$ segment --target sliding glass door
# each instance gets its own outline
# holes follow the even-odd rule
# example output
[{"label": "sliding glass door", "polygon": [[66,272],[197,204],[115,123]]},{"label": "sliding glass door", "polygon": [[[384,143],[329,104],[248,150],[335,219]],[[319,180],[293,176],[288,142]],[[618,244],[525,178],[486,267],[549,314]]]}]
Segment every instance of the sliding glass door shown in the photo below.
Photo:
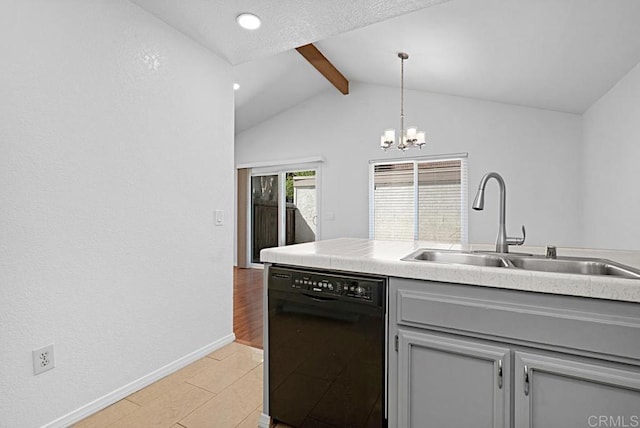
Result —
[{"label": "sliding glass door", "polygon": [[279,196],[278,175],[263,175],[261,176],[252,176],[251,181],[251,233],[252,263],[260,263],[260,249],[279,246],[278,222],[279,224]]},{"label": "sliding glass door", "polygon": [[305,169],[303,170],[281,170],[276,173],[258,171],[251,174],[251,263],[260,263],[260,251],[265,248],[315,241],[318,233],[317,215],[318,209],[318,202],[316,186],[317,169]]},{"label": "sliding glass door", "polygon": [[309,171],[303,171],[289,172],[285,173],[286,199],[286,207],[287,213],[285,233],[285,245],[315,241],[317,234],[317,209],[316,176],[315,171],[311,170]]}]

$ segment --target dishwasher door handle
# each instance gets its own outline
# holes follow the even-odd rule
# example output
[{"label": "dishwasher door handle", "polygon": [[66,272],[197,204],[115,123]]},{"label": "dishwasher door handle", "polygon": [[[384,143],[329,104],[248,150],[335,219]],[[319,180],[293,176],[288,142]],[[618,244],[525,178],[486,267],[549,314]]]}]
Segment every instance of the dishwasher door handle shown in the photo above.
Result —
[{"label": "dishwasher door handle", "polygon": [[332,302],[337,300],[333,297],[322,297],[309,294],[305,293],[299,293],[303,296],[309,299],[319,302]]}]

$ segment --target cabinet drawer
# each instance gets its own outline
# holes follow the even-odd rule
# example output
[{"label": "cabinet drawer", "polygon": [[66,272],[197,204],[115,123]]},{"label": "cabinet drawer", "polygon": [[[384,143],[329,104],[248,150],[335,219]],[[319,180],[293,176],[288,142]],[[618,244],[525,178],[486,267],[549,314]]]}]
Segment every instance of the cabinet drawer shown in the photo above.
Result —
[{"label": "cabinet drawer", "polygon": [[[594,300],[554,295],[529,296],[536,293],[516,292],[471,286],[434,283],[424,281],[393,279],[391,291],[396,293],[395,297],[397,324],[421,328],[432,328],[475,333],[518,343],[526,343],[562,349],[571,349],[640,361],[640,304],[635,307],[623,306],[625,317],[617,314],[615,302],[604,301],[596,307]],[[588,310],[580,310],[581,299]]]}]

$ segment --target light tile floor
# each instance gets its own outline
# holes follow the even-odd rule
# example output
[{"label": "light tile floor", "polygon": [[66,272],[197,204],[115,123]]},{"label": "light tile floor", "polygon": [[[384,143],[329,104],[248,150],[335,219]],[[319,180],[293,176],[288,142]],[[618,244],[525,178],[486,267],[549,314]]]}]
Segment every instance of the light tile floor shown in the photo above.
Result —
[{"label": "light tile floor", "polygon": [[149,427],[168,428],[228,428],[257,428],[262,408],[263,351],[234,342],[214,352],[184,368],[156,382],[74,425],[78,428],[129,427],[145,428]]}]

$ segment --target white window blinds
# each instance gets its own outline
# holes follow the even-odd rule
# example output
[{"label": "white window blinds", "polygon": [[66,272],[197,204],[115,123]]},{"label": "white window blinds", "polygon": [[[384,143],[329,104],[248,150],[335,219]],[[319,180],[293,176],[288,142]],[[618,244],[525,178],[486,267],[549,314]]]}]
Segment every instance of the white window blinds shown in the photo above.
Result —
[{"label": "white window blinds", "polygon": [[374,165],[374,200],[373,204],[374,216],[374,235],[376,239],[399,240],[413,240],[415,216],[414,203],[414,168],[412,163],[403,163],[399,164]]},{"label": "white window blinds", "polygon": [[394,162],[373,162],[371,166],[370,215],[370,236],[375,239],[396,240],[424,240],[448,242],[467,242],[467,180],[466,155],[452,158],[422,159]]}]

